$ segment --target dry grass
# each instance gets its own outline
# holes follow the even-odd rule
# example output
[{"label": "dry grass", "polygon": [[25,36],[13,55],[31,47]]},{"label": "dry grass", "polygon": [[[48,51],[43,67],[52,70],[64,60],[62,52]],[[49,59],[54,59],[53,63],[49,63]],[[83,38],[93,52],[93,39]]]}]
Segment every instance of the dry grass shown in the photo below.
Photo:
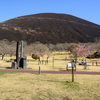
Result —
[{"label": "dry grass", "polygon": [[74,77],[75,82],[73,84],[71,81],[72,76],[68,74],[39,74],[21,73],[0,73],[0,100],[72,100],[100,100],[100,79],[99,75],[75,75]]},{"label": "dry grass", "polygon": [[[54,53],[57,55],[54,55],[54,60],[55,58],[54,63],[54,68],[53,65],[53,56],[52,54],[49,58],[49,60],[48,64],[45,65],[45,63],[42,64],[42,63],[38,65],[38,61],[36,59],[36,61],[31,58],[31,56],[28,56],[27,59],[30,59],[26,62],[28,63],[28,67],[31,68],[33,69],[31,70],[39,70],[39,66],[41,66],[41,70],[45,70],[56,71],[60,71],[58,70],[63,71],[67,70],[66,69],[66,64],[71,61],[72,58],[69,57],[72,56],[67,53],[67,56],[68,60],[65,60],[66,56],[65,54],[66,52],[59,53],[59,55],[56,53],[58,52]],[[92,65],[92,62],[96,62],[96,61],[100,62],[100,61],[100,59],[93,59],[89,60],[91,59],[86,59],[87,61],[87,63],[89,66],[88,65],[89,69],[88,68],[85,70],[82,68],[85,66],[80,65],[79,66],[77,62],[77,66],[76,70],[79,71],[87,71],[100,72],[100,63],[99,64],[97,67],[95,63],[93,67]],[[12,58],[13,59],[16,57],[5,57],[4,60],[1,60],[0,58],[0,69],[4,69],[8,67],[11,67],[11,62],[5,62],[8,61]],[[81,62],[82,58],[80,56],[78,59],[78,62]],[[41,60],[44,59],[42,60],[46,60],[46,58],[47,56],[43,57],[45,58],[41,58]]]},{"label": "dry grass", "polygon": [[[71,81],[72,77],[71,74],[40,74],[20,73],[0,73],[0,100],[72,100],[100,100],[100,90],[99,92],[100,86],[100,76],[98,75],[76,75],[75,73],[74,78],[75,82],[73,84]],[[31,60],[26,63],[28,63],[28,67],[32,68],[32,70],[38,70],[39,66],[41,66],[41,70],[53,70],[57,71],[62,70],[66,71],[66,64],[72,60],[64,60],[66,56],[62,54],[59,55],[55,55],[54,58],[55,59],[54,63],[54,67],[53,69],[52,56],[49,58],[49,62],[47,65],[43,64],[38,65],[38,62],[32,59],[32,58],[28,56],[29,57],[27,58]],[[83,67],[84,66],[79,66],[77,63],[77,71],[98,71],[100,72],[100,66],[92,66],[92,64],[90,63],[88,63],[89,67],[89,69],[84,70]],[[11,62],[5,62],[8,61],[13,57],[5,57],[4,60],[1,60],[0,58],[0,69],[4,69],[7,67],[11,67]],[[81,62],[81,59],[83,58],[78,58],[78,61]],[[91,62],[92,61],[88,59],[87,58],[87,62]],[[66,57],[69,59],[70,54]],[[47,57],[44,57],[44,61],[46,58]],[[93,60],[97,60],[99,59],[95,59]],[[14,56],[13,58],[15,58]]]}]

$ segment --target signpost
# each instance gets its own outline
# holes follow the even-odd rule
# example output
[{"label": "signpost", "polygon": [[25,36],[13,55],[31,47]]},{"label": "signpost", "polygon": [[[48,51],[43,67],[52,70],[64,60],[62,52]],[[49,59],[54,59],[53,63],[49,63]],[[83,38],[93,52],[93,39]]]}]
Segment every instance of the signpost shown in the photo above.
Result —
[{"label": "signpost", "polygon": [[72,63],[72,82],[74,82],[74,69],[73,66],[74,68],[74,63]]}]

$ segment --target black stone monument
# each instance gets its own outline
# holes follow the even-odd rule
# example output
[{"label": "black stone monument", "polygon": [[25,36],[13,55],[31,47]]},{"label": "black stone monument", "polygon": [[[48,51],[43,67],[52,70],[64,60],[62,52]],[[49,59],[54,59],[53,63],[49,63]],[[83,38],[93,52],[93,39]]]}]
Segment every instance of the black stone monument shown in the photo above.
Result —
[{"label": "black stone monument", "polygon": [[12,62],[12,68],[15,69],[22,69],[22,68],[26,69],[27,67],[27,62],[26,64],[27,60],[27,57],[25,55],[23,58],[23,41],[19,41],[18,43],[17,41],[16,54],[16,58],[14,62]]}]

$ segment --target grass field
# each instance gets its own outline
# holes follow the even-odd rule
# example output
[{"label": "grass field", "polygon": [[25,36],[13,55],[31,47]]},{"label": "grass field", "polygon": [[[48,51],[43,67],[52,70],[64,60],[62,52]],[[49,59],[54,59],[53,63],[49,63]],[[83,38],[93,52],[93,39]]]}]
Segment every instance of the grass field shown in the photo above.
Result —
[{"label": "grass field", "polygon": [[[98,75],[79,75],[75,74],[74,77],[74,81],[76,82],[70,82],[72,81],[72,77],[71,74],[40,74],[20,73],[0,73],[0,100],[100,100],[100,76]],[[28,61],[27,61],[29,69],[30,68],[33,68],[30,70],[38,70],[39,68],[39,66],[41,66],[41,70],[45,70],[64,71],[66,70],[66,64],[71,61],[70,57],[69,56],[71,55],[67,55],[68,60],[65,60],[66,55],[63,54],[65,53],[61,53],[58,55],[57,53],[54,57],[54,68],[52,60],[53,56],[50,57],[47,65],[43,64],[38,65],[38,61],[33,60],[31,57],[27,56]],[[89,69],[84,70],[83,67],[83,66],[77,64],[76,72],[77,71],[87,71],[100,72],[100,64],[99,66],[93,65],[95,66],[92,66],[92,62],[99,61],[99,59],[91,59],[93,60],[87,59],[87,64],[89,65]],[[11,67],[11,64],[10,59],[15,59],[15,57],[5,57],[3,61],[0,57],[0,69],[6,69]],[[81,62],[82,58],[78,58],[78,62]],[[42,59],[46,60],[46,56]]]},{"label": "grass field", "polygon": [[71,81],[72,76],[69,74],[39,74],[21,73],[0,73],[0,100],[100,100],[100,76],[98,75],[75,75],[74,77],[75,82],[73,84]]},{"label": "grass field", "polygon": [[[41,70],[45,70],[56,71],[66,71],[66,66],[68,62],[71,62],[72,58],[69,57],[72,56],[67,54],[67,60],[65,60],[66,57],[65,52],[64,52],[57,54],[57,51],[56,54],[54,56],[54,67],[53,64],[53,55],[50,56],[48,60],[50,60],[47,62],[49,63],[45,65],[45,61],[42,65],[42,63],[38,65],[38,60],[34,60],[30,57],[32,56],[27,56],[27,60],[28,58],[27,62],[28,66],[26,67],[31,68],[33,69],[31,70],[39,70],[39,66],[41,66]],[[89,60],[91,59],[86,59],[88,65],[89,65],[87,69],[86,70],[82,69],[85,67],[81,65],[80,66],[77,62],[76,66],[76,70],[79,71],[87,71],[100,72],[100,58],[96,59],[93,59]],[[15,57],[5,57],[4,60],[1,60],[1,57],[0,60],[0,69],[6,69],[11,67],[11,63],[10,61],[9,63],[10,59],[15,59]],[[81,62],[82,58],[83,57],[79,57],[78,60],[78,62]],[[46,60],[46,58],[47,56],[44,57],[40,59],[42,60],[40,61],[45,60]],[[96,61],[99,62],[98,66],[96,66]],[[92,66],[92,62],[94,62],[94,66]]]}]

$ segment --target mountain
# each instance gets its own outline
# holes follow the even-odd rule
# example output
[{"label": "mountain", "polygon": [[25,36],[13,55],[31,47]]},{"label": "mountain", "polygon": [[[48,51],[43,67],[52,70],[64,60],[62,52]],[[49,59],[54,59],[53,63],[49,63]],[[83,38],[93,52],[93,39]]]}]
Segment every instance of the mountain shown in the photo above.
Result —
[{"label": "mountain", "polygon": [[0,40],[4,39],[8,39],[9,41],[16,40],[14,41],[24,40],[28,42],[28,43],[32,43],[36,41],[40,41],[42,43],[50,43],[54,44],[58,43],[75,42],[94,42],[94,38],[100,37],[100,25],[95,24],[90,22],[76,17],[71,15],[65,14],[46,13],[40,13],[42,14],[36,14],[24,16],[14,18],[1,23],[0,24]]}]

